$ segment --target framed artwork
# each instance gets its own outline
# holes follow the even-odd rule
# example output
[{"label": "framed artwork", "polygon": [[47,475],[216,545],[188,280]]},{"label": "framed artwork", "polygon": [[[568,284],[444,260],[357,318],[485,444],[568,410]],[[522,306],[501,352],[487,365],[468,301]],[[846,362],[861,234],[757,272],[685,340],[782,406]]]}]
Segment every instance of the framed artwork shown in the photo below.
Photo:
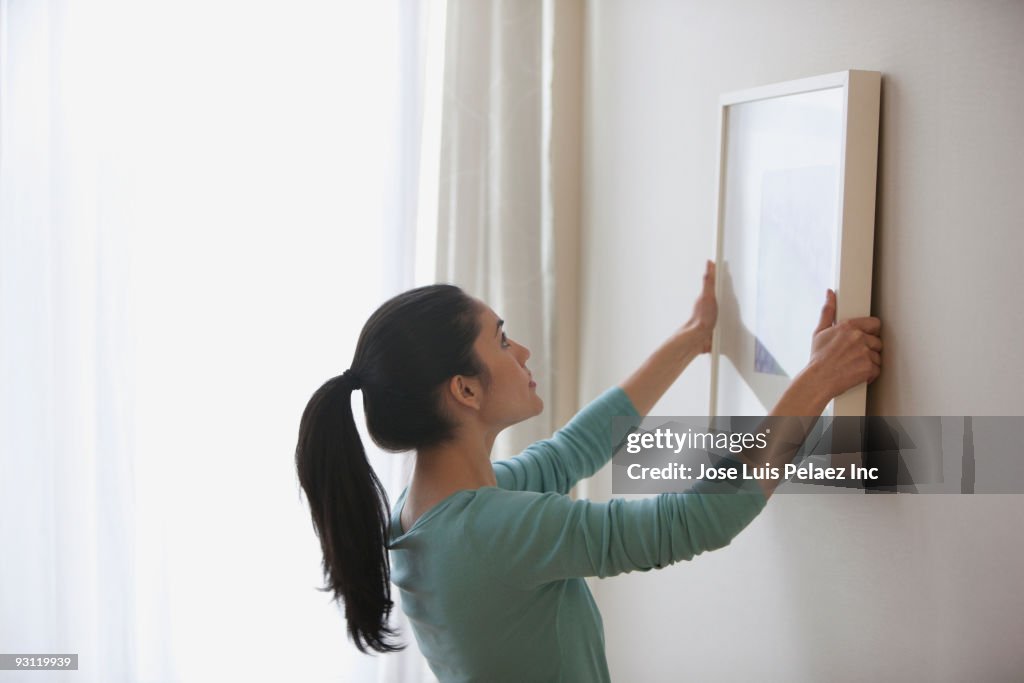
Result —
[{"label": "framed artwork", "polygon": [[[812,337],[829,287],[838,294],[837,319],[870,315],[881,73],[851,70],[725,94],[720,101],[719,189],[715,239],[719,317],[711,354],[711,415],[766,415],[809,358]],[[859,416],[865,413],[866,385],[860,385],[831,401],[824,415]]]}]

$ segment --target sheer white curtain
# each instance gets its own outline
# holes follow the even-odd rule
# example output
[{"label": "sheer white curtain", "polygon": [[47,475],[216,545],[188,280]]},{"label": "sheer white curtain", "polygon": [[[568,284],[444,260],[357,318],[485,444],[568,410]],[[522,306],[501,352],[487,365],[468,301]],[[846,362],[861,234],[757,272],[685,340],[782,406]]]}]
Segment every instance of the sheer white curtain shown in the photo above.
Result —
[{"label": "sheer white curtain", "polygon": [[[0,0],[0,549],[0,650],[10,653],[79,653],[79,672],[33,674],[33,679],[81,681],[376,680],[388,658],[360,655],[347,639],[342,613],[314,588],[322,585],[319,547],[295,478],[293,456],[301,409],[319,384],[348,367],[361,324],[384,298],[412,285],[417,191],[424,74],[427,4],[389,0],[369,3],[188,1],[162,2]],[[372,455],[394,497],[403,478],[400,455]],[[422,665],[409,633],[410,652],[391,661],[406,680],[421,680]]]},{"label": "sheer white curtain", "polygon": [[436,262],[440,279],[455,282],[488,303],[505,321],[510,336],[532,349],[528,364],[538,381],[537,391],[547,404],[543,415],[502,432],[495,444],[494,458],[511,456],[533,441],[550,436],[577,409],[577,343],[579,212],[582,0],[448,0],[443,100],[439,212]]}]

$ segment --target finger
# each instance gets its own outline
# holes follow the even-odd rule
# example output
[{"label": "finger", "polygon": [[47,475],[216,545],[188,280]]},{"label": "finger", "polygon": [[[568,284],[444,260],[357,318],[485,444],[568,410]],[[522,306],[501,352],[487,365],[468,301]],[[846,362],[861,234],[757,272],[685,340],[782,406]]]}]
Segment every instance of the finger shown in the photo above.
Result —
[{"label": "finger", "polygon": [[882,351],[882,342],[879,337],[869,334],[865,334],[864,341],[867,347],[872,350],[878,352]]},{"label": "finger", "polygon": [[848,323],[861,330],[869,334],[877,336],[880,331],[881,323],[880,319],[876,317],[861,317],[859,318],[852,318],[848,320]]},{"label": "finger", "polygon": [[827,291],[826,302],[822,309],[818,324],[814,332],[815,334],[831,326],[835,321],[836,308],[833,290],[829,289]]},{"label": "finger", "polygon": [[708,260],[706,266],[706,270],[703,279],[704,289],[713,288],[715,279],[715,265],[712,261]]},{"label": "finger", "polygon": [[879,353],[875,351],[869,351],[869,357],[874,365],[881,367],[881,357]]}]

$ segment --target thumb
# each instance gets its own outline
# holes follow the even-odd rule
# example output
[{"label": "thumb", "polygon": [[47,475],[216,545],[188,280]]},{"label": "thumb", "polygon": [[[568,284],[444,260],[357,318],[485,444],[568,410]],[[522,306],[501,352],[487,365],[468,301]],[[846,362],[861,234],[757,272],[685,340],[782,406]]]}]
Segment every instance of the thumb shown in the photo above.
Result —
[{"label": "thumb", "polygon": [[714,291],[716,266],[713,261],[708,260],[706,263],[706,270],[703,279],[703,288],[704,292]]},{"label": "thumb", "polygon": [[813,333],[815,334],[832,326],[835,321],[836,308],[835,295],[832,289],[827,289],[826,302],[822,309],[818,325]]}]

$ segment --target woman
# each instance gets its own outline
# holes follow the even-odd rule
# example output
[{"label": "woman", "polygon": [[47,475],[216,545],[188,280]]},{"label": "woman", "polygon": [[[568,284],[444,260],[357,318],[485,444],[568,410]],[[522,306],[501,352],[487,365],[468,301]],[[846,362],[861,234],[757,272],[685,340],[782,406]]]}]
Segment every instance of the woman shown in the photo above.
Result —
[{"label": "woman", "polygon": [[[612,415],[645,415],[695,356],[708,351],[717,315],[712,262],[691,318],[624,382],[607,390],[554,435],[506,461],[490,462],[492,444],[500,430],[541,413],[543,406],[526,365],[530,352],[504,334],[502,321],[492,309],[452,285],[434,285],[407,291],[384,303],[368,320],[361,333],[350,369],[326,382],[310,399],[302,417],[295,461],[321,543],[327,588],[344,603],[349,633],[360,651],[390,652],[399,649],[388,626],[391,580],[397,585],[420,648],[440,681],[608,681],[601,617],[583,578],[661,567],[725,545],[761,511],[778,481],[743,481],[735,495],[718,495],[710,483],[701,481],[691,492],[599,504],[566,496],[577,480],[590,476],[610,459],[610,426]],[[880,373],[879,320],[864,317],[835,325],[835,294],[829,289],[808,365],[792,382],[771,415],[818,416],[834,396]],[[368,463],[351,409],[351,391],[361,389],[369,434],[384,450],[417,452],[414,475],[390,514],[384,490]],[[793,450],[780,447],[768,454],[773,466],[788,462]]]}]

